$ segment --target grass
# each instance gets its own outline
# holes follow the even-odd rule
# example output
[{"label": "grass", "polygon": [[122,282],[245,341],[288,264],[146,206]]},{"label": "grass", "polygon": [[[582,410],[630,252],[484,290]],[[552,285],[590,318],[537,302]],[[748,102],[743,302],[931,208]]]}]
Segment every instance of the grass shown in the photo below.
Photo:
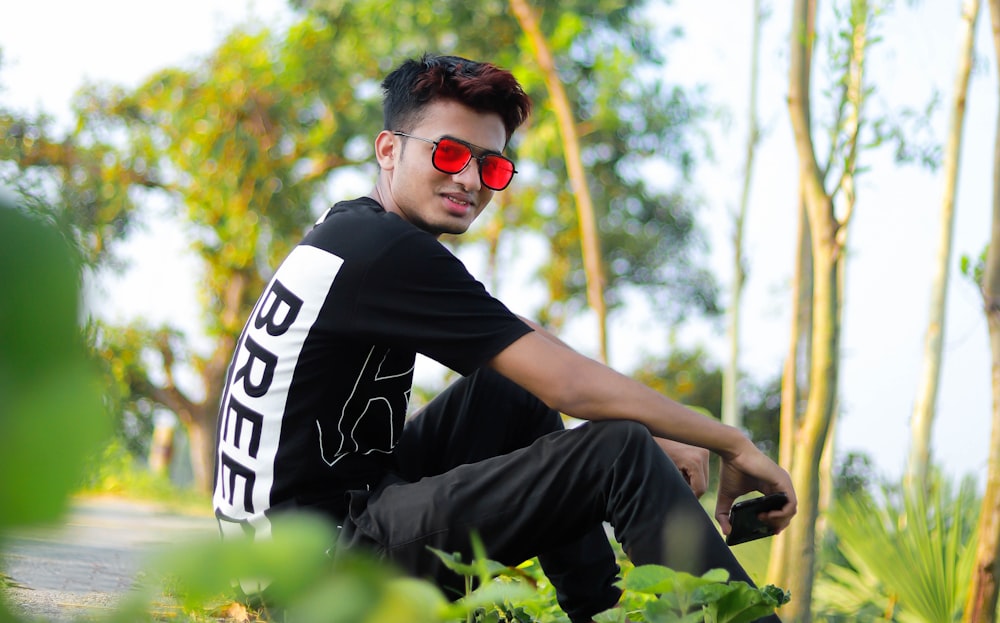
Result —
[{"label": "grass", "polygon": [[211,500],[208,494],[174,484],[168,476],[153,474],[143,462],[132,455],[119,443],[111,442],[86,470],[81,488],[74,494],[76,498],[113,497],[155,503],[175,512],[196,515],[211,515]]}]

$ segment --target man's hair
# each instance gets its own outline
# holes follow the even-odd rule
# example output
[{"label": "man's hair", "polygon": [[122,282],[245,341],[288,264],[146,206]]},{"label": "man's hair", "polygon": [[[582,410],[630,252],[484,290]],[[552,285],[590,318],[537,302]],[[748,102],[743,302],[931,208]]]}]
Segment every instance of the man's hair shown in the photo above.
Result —
[{"label": "man's hair", "polygon": [[514,76],[508,71],[489,63],[478,62],[455,56],[438,56],[426,54],[421,58],[406,60],[382,81],[383,99],[384,130],[407,131],[419,122],[426,106],[436,100],[453,100],[480,112],[495,113],[501,118],[506,130],[506,140],[509,141],[512,134],[528,117],[532,103]]}]

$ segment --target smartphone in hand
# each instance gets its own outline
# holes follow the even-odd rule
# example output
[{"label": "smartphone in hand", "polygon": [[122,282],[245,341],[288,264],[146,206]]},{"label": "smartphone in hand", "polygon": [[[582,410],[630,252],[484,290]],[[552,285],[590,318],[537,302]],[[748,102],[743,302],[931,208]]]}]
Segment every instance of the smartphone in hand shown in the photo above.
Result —
[{"label": "smartphone in hand", "polygon": [[727,545],[733,545],[771,536],[776,533],[774,528],[760,520],[757,516],[761,513],[780,509],[789,501],[785,493],[778,493],[742,501],[733,505],[730,512],[731,531],[726,539]]}]

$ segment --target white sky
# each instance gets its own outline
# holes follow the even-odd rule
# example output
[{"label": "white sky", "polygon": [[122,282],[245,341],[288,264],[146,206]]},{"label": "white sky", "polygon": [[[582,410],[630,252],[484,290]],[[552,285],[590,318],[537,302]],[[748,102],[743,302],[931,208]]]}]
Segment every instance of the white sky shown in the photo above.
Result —
[{"label": "white sky", "polygon": [[[838,432],[839,453],[858,448],[871,454],[884,474],[900,474],[909,444],[909,419],[917,384],[943,184],[939,174],[914,167],[894,168],[883,151],[861,156],[873,169],[861,181],[857,211],[851,226],[841,388],[843,414]],[[252,14],[273,25],[287,15],[285,0],[257,0],[250,5],[232,0],[177,0],[168,5],[120,0],[35,0],[28,2],[3,1],[0,40],[4,61],[0,74],[0,103],[25,111],[41,109],[66,119],[72,94],[85,80],[134,85],[160,67],[187,63],[212,49],[231,25]],[[990,366],[986,328],[977,291],[957,271],[959,256],[978,256],[989,240],[992,143],[997,109],[996,64],[988,37],[989,15],[984,11],[979,20],[978,63],[969,97],[952,260],[953,269],[945,334],[945,361],[934,436],[934,457],[952,476],[972,474],[984,480],[990,429]],[[742,367],[759,379],[771,378],[780,367],[788,343],[788,314],[795,220],[796,163],[785,109],[788,17],[786,3],[774,2],[773,14],[765,24],[759,106],[766,135],[758,153],[746,234],[750,274],[745,297]],[[701,218],[712,239],[712,265],[724,285],[731,274],[728,213],[737,203],[743,154],[751,24],[751,2],[728,3],[724,12],[714,3],[679,0],[666,13],[665,24],[682,24],[687,37],[671,48],[667,79],[685,84],[705,83],[716,102],[728,108],[729,118],[711,132],[717,162],[703,163],[695,181],[706,200]],[[902,8],[882,22],[885,42],[873,48],[871,71],[879,98],[892,107],[923,108],[935,88],[948,104],[956,59],[960,2],[922,3],[918,11]],[[197,320],[190,297],[197,264],[184,258],[185,240],[176,228],[154,223],[153,229],[134,243],[136,269],[112,285],[95,305],[110,316],[142,315],[192,326]],[[613,322],[612,363],[623,370],[670,339],[667,330],[647,314],[639,312]],[[686,345],[704,342],[720,361],[725,354],[723,325],[686,327],[677,338]],[[585,318],[572,331],[583,351],[593,347],[587,337],[593,325]],[[932,119],[936,138],[942,141],[948,120],[946,111]],[[517,310],[516,285],[504,288],[499,294]]]}]

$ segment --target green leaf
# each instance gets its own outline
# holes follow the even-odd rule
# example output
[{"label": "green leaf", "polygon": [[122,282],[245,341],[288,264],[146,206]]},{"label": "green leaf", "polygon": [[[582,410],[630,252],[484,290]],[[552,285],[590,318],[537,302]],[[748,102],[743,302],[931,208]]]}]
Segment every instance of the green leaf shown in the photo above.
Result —
[{"label": "green leaf", "polygon": [[466,563],[462,562],[461,555],[458,551],[450,554],[443,551],[430,547],[427,548],[450,570],[460,575],[472,577],[477,576],[478,570],[475,564]]},{"label": "green leaf", "polygon": [[79,286],[76,262],[66,242],[54,228],[10,205],[0,204],[0,278],[3,282],[3,294],[0,298],[0,493],[0,530],[13,526],[52,521],[60,517],[67,509],[69,494],[81,484],[80,475],[84,462],[98,451],[107,438],[110,429],[95,368],[86,357],[78,321]]},{"label": "green leaf", "polygon": [[878,499],[864,493],[839,497],[830,514],[831,523],[839,540],[838,547],[848,564],[828,570],[817,584],[817,596],[823,606],[835,611],[846,601],[837,598],[838,593],[849,593],[851,606],[857,611],[858,604],[883,604],[886,596],[897,605],[896,618],[901,621],[951,621],[961,609],[970,583],[976,541],[978,503],[973,481],[965,480],[956,493],[939,474],[934,474],[927,486],[928,491],[913,494],[884,489]]},{"label": "green leaf", "polygon": [[677,580],[677,573],[671,569],[658,565],[642,565],[634,568],[626,575],[623,581],[623,587],[627,590],[648,594],[668,593],[673,591]]},{"label": "green leaf", "polygon": [[389,569],[383,565],[377,565],[363,556],[339,552],[334,562],[326,553],[336,539],[336,533],[329,523],[317,517],[306,515],[290,514],[274,518],[271,527],[272,536],[268,539],[211,539],[173,546],[159,553],[150,569],[150,576],[170,580],[183,603],[194,606],[221,592],[229,592],[234,579],[263,582],[280,602],[289,602],[305,593],[312,584],[335,568],[344,582],[331,587],[361,595],[371,593],[378,584],[389,576]]},{"label": "green leaf", "polygon": [[759,590],[743,582],[734,582],[727,586],[731,589],[719,597],[720,599],[708,607],[715,612],[715,620],[721,623],[749,623],[763,616],[773,613],[777,603],[773,596],[766,591]]}]

